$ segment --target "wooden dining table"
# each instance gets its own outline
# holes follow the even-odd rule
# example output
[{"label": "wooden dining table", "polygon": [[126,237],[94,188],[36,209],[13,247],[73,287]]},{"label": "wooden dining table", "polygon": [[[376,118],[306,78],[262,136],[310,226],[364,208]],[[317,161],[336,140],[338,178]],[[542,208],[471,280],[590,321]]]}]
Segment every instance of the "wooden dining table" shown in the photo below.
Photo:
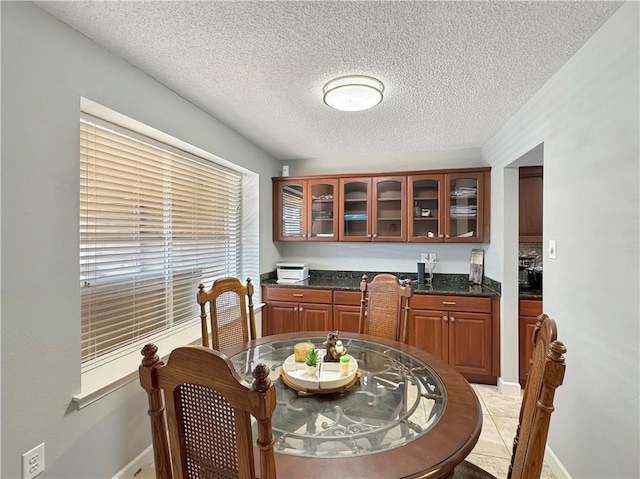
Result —
[{"label": "wooden dining table", "polygon": [[277,475],[279,479],[444,478],[452,476],[454,469],[473,449],[479,437],[482,426],[482,414],[479,401],[468,382],[455,369],[427,352],[400,342],[354,333],[341,333],[340,337],[348,353],[357,361],[359,378],[353,385],[341,391],[324,394],[310,393],[294,389],[285,384],[280,374],[281,365],[293,354],[295,343],[310,342],[322,351],[327,332],[303,332],[267,336],[225,350],[239,375],[248,382],[252,382],[251,372],[257,363],[265,363],[271,370],[271,378],[276,386],[277,405],[272,420]]}]

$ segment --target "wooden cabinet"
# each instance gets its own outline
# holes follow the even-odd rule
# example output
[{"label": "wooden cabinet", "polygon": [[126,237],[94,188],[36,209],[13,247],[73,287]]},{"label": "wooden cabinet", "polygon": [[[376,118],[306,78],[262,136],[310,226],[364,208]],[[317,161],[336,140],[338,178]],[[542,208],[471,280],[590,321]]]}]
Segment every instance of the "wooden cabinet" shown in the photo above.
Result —
[{"label": "wooden cabinet", "polygon": [[409,242],[480,242],[489,237],[488,226],[488,190],[490,186],[489,172],[477,171],[467,171],[457,173],[418,175],[408,176],[408,185],[409,202],[412,206],[408,213],[409,237]]},{"label": "wooden cabinet", "polygon": [[339,220],[339,237],[340,241],[371,241],[371,213],[372,209],[371,204],[371,177],[357,178],[340,179],[340,191],[341,195],[340,199]]},{"label": "wooden cabinet", "polygon": [[[442,359],[455,368],[470,381],[495,385],[500,372],[499,357],[499,297],[450,296],[417,294],[412,297],[409,321],[409,344],[420,348]],[[263,335],[307,331],[323,331],[358,332],[361,296],[360,291],[350,291],[284,287],[263,287],[263,297],[266,304],[263,315]]]},{"label": "wooden cabinet", "polygon": [[525,385],[530,366],[530,362],[533,352],[533,335],[538,317],[542,312],[542,300],[520,300],[519,305],[519,381],[522,387]]},{"label": "wooden cabinet", "polygon": [[337,200],[338,180],[330,178],[316,178],[312,179],[295,179],[274,181],[274,207],[273,236],[275,241],[337,241]]},{"label": "wooden cabinet", "polygon": [[357,177],[340,179],[340,190],[341,196],[339,226],[339,241],[369,241],[406,242],[406,176],[398,177]]},{"label": "wooden cabinet", "polygon": [[342,332],[359,332],[359,324],[361,297],[361,292],[351,291],[334,291],[333,320],[333,329]]},{"label": "wooden cabinet", "polygon": [[484,242],[489,240],[490,186],[490,168],[395,173],[388,175],[334,175],[291,178],[273,178],[274,198],[273,241],[426,242]]},{"label": "wooden cabinet", "polygon": [[263,335],[269,335],[289,332],[310,331],[327,331],[332,330],[332,290],[326,290],[291,288],[263,288],[263,297],[266,303],[266,317],[263,317]]},{"label": "wooden cabinet", "polygon": [[542,242],[543,226],[543,166],[537,166],[535,167],[520,167],[519,172],[519,234],[521,242]]},{"label": "wooden cabinet", "polygon": [[412,305],[410,315],[409,344],[421,348],[447,362],[470,380],[485,380],[496,375],[493,370],[493,352],[492,309],[491,298],[453,296],[417,295],[412,298]]}]

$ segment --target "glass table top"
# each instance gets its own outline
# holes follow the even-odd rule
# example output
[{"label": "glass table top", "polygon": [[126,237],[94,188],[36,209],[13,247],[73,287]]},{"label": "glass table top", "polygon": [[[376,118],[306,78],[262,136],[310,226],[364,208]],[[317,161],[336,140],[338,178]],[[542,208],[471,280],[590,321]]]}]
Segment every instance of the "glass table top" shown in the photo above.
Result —
[{"label": "glass table top", "polygon": [[322,350],[323,337],[300,337],[295,339],[274,341],[231,356],[235,369],[246,382],[252,383],[251,371],[259,363],[265,363],[271,370],[271,380],[275,383],[277,403],[272,421],[276,452],[300,456],[325,457],[345,457],[375,453],[404,445],[429,431],[443,416],[447,399],[446,390],[441,379],[428,365],[405,352],[382,344],[357,339],[341,338],[348,353],[358,361],[361,377],[354,385],[344,391],[327,394],[310,394],[297,391],[286,386],[279,374],[282,363],[292,354],[296,343],[309,341]]}]

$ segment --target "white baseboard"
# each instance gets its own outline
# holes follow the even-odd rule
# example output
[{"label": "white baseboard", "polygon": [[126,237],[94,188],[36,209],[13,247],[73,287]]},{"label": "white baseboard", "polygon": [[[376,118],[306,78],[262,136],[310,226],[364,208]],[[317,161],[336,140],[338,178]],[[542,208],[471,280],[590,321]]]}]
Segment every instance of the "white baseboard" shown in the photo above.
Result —
[{"label": "white baseboard", "polygon": [[545,452],[544,460],[551,470],[557,479],[572,479],[569,473],[562,464],[551,448],[547,444]]},{"label": "white baseboard", "polygon": [[153,455],[153,449],[151,444],[146,449],[135,458],[116,474],[112,479],[133,479],[134,475],[141,469],[146,466],[151,464],[154,462]]},{"label": "white baseboard", "polygon": [[521,385],[517,382],[511,382],[503,381],[502,378],[498,378],[498,388],[503,394],[511,396],[521,396]]}]

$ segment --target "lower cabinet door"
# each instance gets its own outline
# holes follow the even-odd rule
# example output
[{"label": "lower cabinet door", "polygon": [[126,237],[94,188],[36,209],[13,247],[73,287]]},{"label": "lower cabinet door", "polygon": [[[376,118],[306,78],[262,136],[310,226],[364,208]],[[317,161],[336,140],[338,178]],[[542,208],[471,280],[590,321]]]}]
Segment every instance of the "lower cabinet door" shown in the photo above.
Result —
[{"label": "lower cabinet door", "polygon": [[359,329],[360,306],[338,305],[333,306],[333,329],[342,332],[352,332],[357,333]]},{"label": "lower cabinet door", "polygon": [[298,318],[298,307],[297,303],[271,303],[267,305],[267,317],[263,324],[264,334],[269,335],[299,331]]},{"label": "lower cabinet door", "polygon": [[419,310],[412,310],[410,313],[409,336],[409,344],[418,347],[443,360],[448,362],[448,322],[443,319],[447,313],[441,311]]},{"label": "lower cabinet door", "polygon": [[491,375],[492,370],[491,345],[491,315],[483,313],[448,312],[449,338],[449,364],[462,373],[481,375]]},{"label": "lower cabinet door", "polygon": [[331,304],[322,304],[300,303],[298,308],[300,331],[328,331],[332,330],[331,318],[332,308]]},{"label": "lower cabinet door", "polygon": [[533,337],[537,321],[537,317],[520,316],[519,321],[519,336],[520,340],[519,349],[520,353],[519,364],[519,378],[521,387],[525,387],[526,380],[530,367],[530,363],[533,352]]}]

